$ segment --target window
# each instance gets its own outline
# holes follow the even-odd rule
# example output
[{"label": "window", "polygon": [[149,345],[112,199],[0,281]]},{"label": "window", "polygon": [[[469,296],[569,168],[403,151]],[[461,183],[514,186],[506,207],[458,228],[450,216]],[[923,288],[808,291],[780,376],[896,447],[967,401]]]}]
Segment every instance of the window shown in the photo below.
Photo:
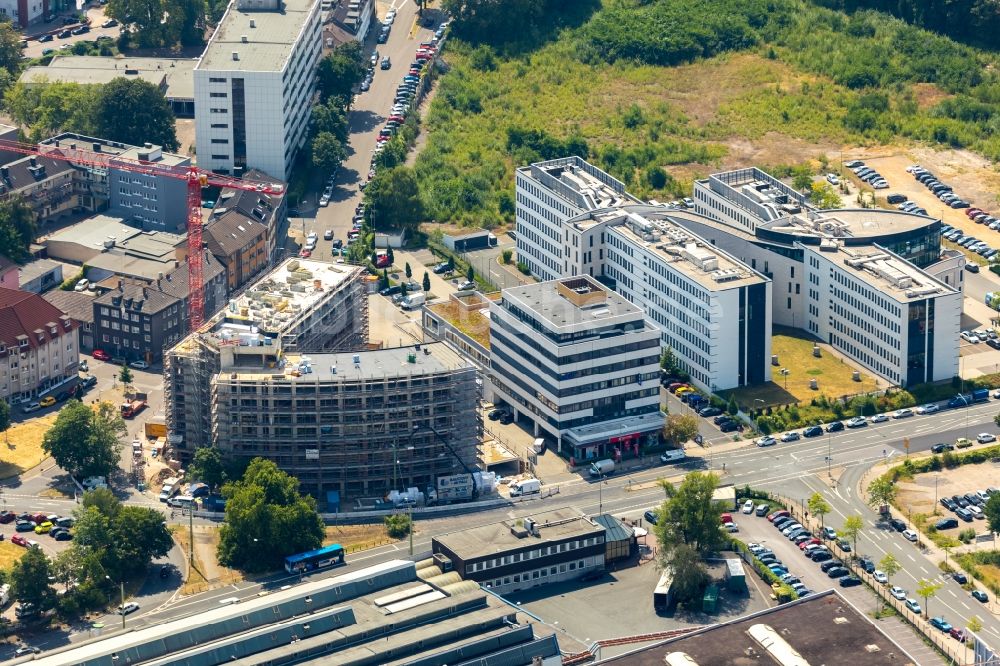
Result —
[{"label": "window", "polygon": [[213,153],[212,158],[213,159],[220,160],[224,160],[228,161],[229,157],[228,155],[214,154]]},{"label": "window", "polygon": [[224,108],[212,108],[210,109],[211,113],[216,113],[223,114],[228,113],[228,109]]},{"label": "window", "polygon": [[210,83],[226,83],[227,80],[224,78],[214,77],[210,77],[209,80]]},{"label": "window", "polygon": [[211,92],[210,95],[211,98],[224,98],[228,97],[227,93],[223,92]]},{"label": "window", "polygon": [[216,129],[228,129],[228,123],[213,123],[212,125],[211,123],[211,128]]},{"label": "window", "polygon": [[228,144],[230,140],[226,139],[216,139],[215,138],[211,139],[211,144]]}]

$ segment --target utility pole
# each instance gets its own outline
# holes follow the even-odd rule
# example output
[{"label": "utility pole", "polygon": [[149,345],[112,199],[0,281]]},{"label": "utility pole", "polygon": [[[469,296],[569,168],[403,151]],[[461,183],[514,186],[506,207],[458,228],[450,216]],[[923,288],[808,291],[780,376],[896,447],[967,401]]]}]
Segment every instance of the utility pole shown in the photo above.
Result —
[{"label": "utility pole", "polygon": [[193,515],[194,507],[193,503],[189,507],[189,564],[190,568],[194,569],[193,550],[194,537],[193,534]]}]

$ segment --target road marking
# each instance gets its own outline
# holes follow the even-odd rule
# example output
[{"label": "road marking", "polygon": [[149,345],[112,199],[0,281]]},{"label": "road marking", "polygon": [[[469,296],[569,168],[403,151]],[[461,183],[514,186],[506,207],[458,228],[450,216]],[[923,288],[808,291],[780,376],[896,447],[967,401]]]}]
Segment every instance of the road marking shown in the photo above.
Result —
[{"label": "road marking", "polygon": [[913,556],[912,554],[908,553],[906,553],[907,557],[912,560],[915,564],[917,561]]}]

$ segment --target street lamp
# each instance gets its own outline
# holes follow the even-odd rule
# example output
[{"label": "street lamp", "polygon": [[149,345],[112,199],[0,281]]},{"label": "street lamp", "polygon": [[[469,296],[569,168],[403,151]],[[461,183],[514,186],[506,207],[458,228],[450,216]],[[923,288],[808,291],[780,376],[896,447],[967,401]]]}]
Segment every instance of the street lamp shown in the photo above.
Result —
[{"label": "street lamp", "polygon": [[[122,629],[125,630],[126,615],[124,611],[124,581],[120,581],[120,595],[121,603],[119,609],[119,614],[121,615],[122,623]],[[106,580],[113,582],[109,575],[105,575]]]},{"label": "street lamp", "polygon": [[780,368],[779,373],[783,376],[784,380],[784,389],[788,390],[787,389],[787,379],[790,372],[791,371],[786,368]]},{"label": "street lamp", "polygon": [[603,515],[603,487],[605,478],[603,472],[599,475],[599,515]]}]

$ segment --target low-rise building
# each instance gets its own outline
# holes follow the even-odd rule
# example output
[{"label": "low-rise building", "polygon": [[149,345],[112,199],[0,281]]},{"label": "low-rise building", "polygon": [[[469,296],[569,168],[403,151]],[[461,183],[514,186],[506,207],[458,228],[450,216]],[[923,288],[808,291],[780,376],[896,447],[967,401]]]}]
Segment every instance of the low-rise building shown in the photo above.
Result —
[{"label": "low-rise building", "polygon": [[328,13],[333,23],[353,39],[359,42],[364,43],[373,25],[379,25],[376,16],[376,0],[338,0]]},{"label": "low-rise building", "polygon": [[93,304],[96,294],[91,291],[82,292],[54,289],[42,294],[43,298],[78,323],[79,345],[81,353],[91,353],[94,348],[94,311]]},{"label": "low-rise building", "polygon": [[60,387],[71,385],[77,379],[79,362],[78,323],[37,294],[0,287],[0,396],[14,404],[39,397]]},{"label": "low-rise building", "polygon": [[60,285],[64,280],[63,264],[49,259],[35,259],[26,263],[18,269],[18,285],[10,288],[19,288],[24,291],[41,294]]},{"label": "low-rise building", "polygon": [[46,220],[68,214],[77,205],[77,198],[74,189],[74,167],[66,161],[43,156],[25,156],[0,166],[0,199],[5,199],[15,195],[20,196],[31,209],[39,223],[44,223]]},{"label": "low-rise building", "polygon": [[536,437],[547,436],[557,443],[558,450],[578,461],[619,455],[624,452],[638,453],[642,445],[656,440],[663,425],[659,386],[660,331],[647,321],[641,309],[586,275],[502,290],[501,300],[490,303],[490,382],[495,401],[511,406],[516,418],[530,419]]},{"label": "low-rise building", "polygon": [[450,567],[465,580],[473,581],[499,594],[511,593],[544,584],[574,579],[605,568],[605,528],[574,507],[565,507],[537,513],[529,517],[516,518],[433,537],[431,544],[436,561]]}]

